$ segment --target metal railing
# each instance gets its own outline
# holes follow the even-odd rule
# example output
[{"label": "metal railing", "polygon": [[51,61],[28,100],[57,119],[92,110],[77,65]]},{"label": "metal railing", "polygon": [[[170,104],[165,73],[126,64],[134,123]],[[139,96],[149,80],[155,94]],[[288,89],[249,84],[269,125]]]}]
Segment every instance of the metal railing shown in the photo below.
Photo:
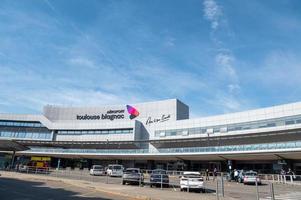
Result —
[{"label": "metal railing", "polygon": [[275,183],[288,184],[297,185],[301,185],[301,175],[296,175],[292,174],[290,175],[272,174],[259,174],[259,177],[263,180],[271,181],[271,182]]}]

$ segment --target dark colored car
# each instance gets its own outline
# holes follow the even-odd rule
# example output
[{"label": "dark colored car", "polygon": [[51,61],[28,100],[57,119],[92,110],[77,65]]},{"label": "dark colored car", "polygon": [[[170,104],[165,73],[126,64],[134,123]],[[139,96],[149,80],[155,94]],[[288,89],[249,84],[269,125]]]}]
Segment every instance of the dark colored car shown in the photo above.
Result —
[{"label": "dark colored car", "polygon": [[166,171],[165,170],[157,169],[155,170],[153,170],[150,176],[150,187],[155,186],[161,186],[162,183],[162,186],[167,187],[169,186],[169,176],[168,176]]},{"label": "dark colored car", "polygon": [[139,168],[127,168],[123,173],[122,180],[122,184],[125,185],[126,183],[131,184],[143,184],[144,182],[144,178],[143,174],[140,170]]}]

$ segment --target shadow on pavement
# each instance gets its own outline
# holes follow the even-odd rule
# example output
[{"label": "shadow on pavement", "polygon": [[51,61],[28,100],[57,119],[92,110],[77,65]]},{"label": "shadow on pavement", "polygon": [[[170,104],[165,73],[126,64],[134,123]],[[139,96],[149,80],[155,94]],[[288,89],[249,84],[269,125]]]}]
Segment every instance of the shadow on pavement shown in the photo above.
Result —
[{"label": "shadow on pavement", "polygon": [[[47,186],[44,182],[32,181],[21,180],[17,179],[0,177],[0,199],[3,200],[60,200],[113,200],[108,198],[96,197],[86,197],[78,196],[82,194],[81,193],[73,191],[62,189],[64,188],[55,188]],[[64,187],[64,183],[60,183],[61,185],[57,187]]]}]

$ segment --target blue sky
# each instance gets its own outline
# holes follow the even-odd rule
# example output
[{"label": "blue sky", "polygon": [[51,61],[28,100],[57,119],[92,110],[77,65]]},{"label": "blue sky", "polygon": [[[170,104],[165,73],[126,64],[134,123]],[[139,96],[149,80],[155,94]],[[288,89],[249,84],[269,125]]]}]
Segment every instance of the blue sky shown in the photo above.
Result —
[{"label": "blue sky", "polygon": [[225,0],[151,0],[120,0],[116,1],[96,0],[25,0],[2,0],[0,6],[0,113],[40,113],[44,104],[55,104],[69,106],[79,106],[132,103],[170,98],[177,98],[189,105],[193,116],[204,116],[239,111],[297,101],[301,101],[301,1],[297,0]]}]

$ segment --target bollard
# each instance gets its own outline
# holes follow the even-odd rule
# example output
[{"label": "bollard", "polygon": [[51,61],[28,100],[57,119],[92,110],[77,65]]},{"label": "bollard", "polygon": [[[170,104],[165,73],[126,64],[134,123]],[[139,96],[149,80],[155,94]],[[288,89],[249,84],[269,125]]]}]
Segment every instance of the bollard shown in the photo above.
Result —
[{"label": "bollard", "polygon": [[141,187],[141,177],[142,179],[141,173],[139,173],[139,187]]},{"label": "bollard", "polygon": [[218,180],[216,180],[216,194],[217,200],[219,199],[218,185]]},{"label": "bollard", "polygon": [[189,177],[187,180],[187,192],[189,192],[190,185],[189,184]]},{"label": "bollard", "polygon": [[108,175],[107,173],[106,180],[106,184],[108,184]]},{"label": "bollard", "polygon": [[272,181],[275,182],[275,178],[273,173],[272,177]]},{"label": "bollard", "polygon": [[222,176],[221,181],[221,187],[222,197],[224,197],[224,181]]},{"label": "bollard", "polygon": [[280,183],[283,183],[283,175],[281,175],[280,178]]},{"label": "bollard", "polygon": [[259,200],[259,196],[258,185],[257,178],[255,179],[256,189],[256,199]]},{"label": "bollard", "polygon": [[270,188],[271,200],[275,200],[274,191],[273,183],[270,183]]},{"label": "bollard", "polygon": [[161,173],[161,191],[163,187],[163,177]]},{"label": "bollard", "polygon": [[290,181],[292,185],[293,183],[293,177],[294,176],[290,175]]}]

